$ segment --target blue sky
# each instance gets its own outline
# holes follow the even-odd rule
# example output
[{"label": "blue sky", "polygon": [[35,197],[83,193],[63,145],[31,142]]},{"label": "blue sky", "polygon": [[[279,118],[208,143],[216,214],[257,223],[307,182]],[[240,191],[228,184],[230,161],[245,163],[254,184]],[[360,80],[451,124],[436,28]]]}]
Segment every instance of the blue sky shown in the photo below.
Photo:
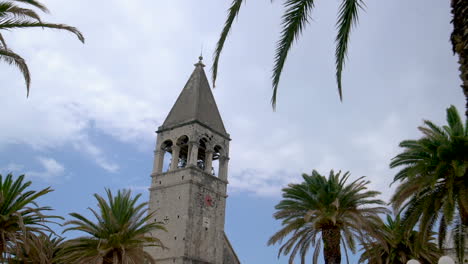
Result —
[{"label": "blue sky", "polygon": [[[278,247],[266,247],[266,241],[280,226],[272,217],[273,208],[280,198],[281,186],[300,180],[300,175],[315,169],[326,174],[330,169],[350,171],[354,177],[365,175],[372,181],[372,187],[382,192],[382,199],[387,200],[393,189],[388,187],[394,173],[388,167],[389,160],[398,152],[398,143],[403,139],[420,137],[416,128],[426,118],[441,124],[445,119],[445,110],[451,103],[463,110],[463,98],[458,77],[456,58],[452,56],[449,40],[450,28],[449,1],[421,0],[367,1],[366,11],[361,13],[359,27],[353,30],[347,65],[344,74],[344,103],[339,102],[334,77],[334,42],[337,1],[317,1],[311,22],[300,41],[293,47],[281,80],[277,111],[273,112],[269,103],[271,92],[270,79],[275,43],[278,37],[282,1],[247,1],[228,40],[221,61],[217,87],[213,92],[226,127],[232,138],[226,225],[226,232],[243,263],[287,263],[286,258],[276,259]],[[69,24],[77,27],[85,34],[87,42],[83,46],[70,33],[51,30],[26,30],[6,32],[4,36],[13,50],[20,54],[28,61],[32,74],[31,94],[28,100],[19,70],[0,63],[2,86],[0,121],[0,171],[27,175],[34,183],[34,188],[51,186],[55,191],[43,199],[43,203],[56,208],[56,213],[64,216],[71,212],[87,213],[87,207],[95,206],[94,193],[103,194],[105,186],[112,189],[131,188],[147,199],[155,140],[154,131],[160,126],[193,69],[202,45],[206,64],[211,66],[211,56],[225,17],[228,1],[182,1],[116,0],[111,4],[89,0],[73,1],[46,0],[46,4],[53,13],[44,16],[44,20]]]}]

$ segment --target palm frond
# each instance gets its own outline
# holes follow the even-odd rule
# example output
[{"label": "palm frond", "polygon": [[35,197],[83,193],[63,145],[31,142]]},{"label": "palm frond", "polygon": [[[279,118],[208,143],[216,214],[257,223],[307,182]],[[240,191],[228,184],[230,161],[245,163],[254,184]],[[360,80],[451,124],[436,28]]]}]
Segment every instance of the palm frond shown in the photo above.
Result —
[{"label": "palm frond", "polygon": [[1,22],[8,20],[8,17],[15,17],[24,19],[26,18],[30,18],[35,20],[39,22],[41,22],[41,20],[38,14],[33,10],[19,7],[10,2],[0,2],[0,14]]},{"label": "palm frond", "polygon": [[212,69],[211,68],[212,74],[213,87],[215,89],[218,70],[219,59],[224,46],[226,40],[231,30],[233,22],[237,17],[244,0],[233,0],[230,7],[228,11],[228,16],[218,41],[216,47],[213,57],[214,57]]},{"label": "palm frond", "polygon": [[73,27],[63,24],[56,24],[39,22],[29,21],[29,20],[13,18],[14,19],[9,19],[5,20],[0,23],[0,31],[1,29],[24,28],[35,27],[48,28],[65,30],[70,32],[76,35],[79,40],[83,43],[85,42],[85,39],[83,35],[77,28]]},{"label": "palm frond", "polygon": [[0,249],[0,261],[8,247],[13,255],[21,254],[21,249],[29,250],[29,244],[28,239],[33,235],[38,235],[53,232],[46,224],[54,222],[51,219],[61,217],[44,214],[45,210],[50,212],[51,208],[46,206],[44,207],[37,206],[35,200],[52,191],[49,187],[40,191],[25,190],[31,185],[30,181],[23,182],[25,176],[21,174],[18,178],[14,179],[12,174],[8,174],[4,179],[0,174],[0,216],[0,244],[2,245]]},{"label": "palm frond", "polygon": [[294,41],[299,37],[309,20],[309,16],[314,6],[314,0],[287,0],[284,4],[286,11],[282,18],[282,29],[280,39],[277,43],[277,46],[274,59],[274,64],[272,76],[272,82],[273,94],[271,100],[272,108],[276,109],[277,96],[278,88],[282,71],[290,49]]},{"label": "palm frond", "polygon": [[145,256],[140,249],[144,247],[157,247],[166,248],[158,238],[150,233],[157,230],[166,231],[160,222],[149,221],[153,218],[154,213],[148,213],[147,203],[136,204],[141,195],[132,196],[130,190],[120,190],[114,195],[110,190],[106,189],[107,199],[97,194],[94,195],[98,203],[99,210],[95,210],[90,208],[97,221],[94,222],[76,213],[69,214],[75,219],[65,223],[68,227],[64,232],[74,230],[86,232],[88,236],[76,238],[68,241],[65,246],[63,259],[72,262],[83,262],[88,263],[109,258],[113,259],[116,258],[121,262],[127,263],[141,263]]},{"label": "palm frond", "polygon": [[33,0],[12,0],[14,1],[23,3],[31,5],[37,8],[46,13],[50,12],[49,11],[46,6],[37,1]]},{"label": "palm frond", "polygon": [[320,252],[321,248],[321,244],[322,244],[321,240],[319,240],[316,245],[314,250],[313,259],[313,264],[318,264],[318,259]]},{"label": "palm frond", "polygon": [[446,110],[447,114],[447,121],[452,131],[453,136],[463,136],[464,132],[463,123],[461,118],[455,106],[452,105]]},{"label": "palm frond", "polygon": [[5,39],[4,39],[2,34],[0,32],[0,48],[7,49],[8,49]]},{"label": "palm frond", "polygon": [[454,242],[456,251],[457,259],[459,263],[463,263],[464,259],[464,256],[466,248],[466,241],[468,237],[468,226],[463,225],[460,218],[458,218],[455,224],[454,233]]},{"label": "palm frond", "polygon": [[27,65],[25,61],[22,57],[10,50],[6,48],[0,48],[0,60],[2,60],[8,63],[9,64],[14,65],[19,68],[19,69],[23,75],[26,84],[27,92],[27,96],[29,96],[30,85],[31,79],[29,70]]},{"label": "palm frond", "polygon": [[336,39],[337,44],[335,53],[336,61],[336,75],[339,95],[341,101],[343,97],[342,94],[342,71],[345,64],[345,60],[348,48],[349,40],[350,35],[352,27],[357,24],[358,18],[358,11],[363,8],[363,4],[362,0],[344,0],[340,6],[337,24],[338,29],[338,33]]}]

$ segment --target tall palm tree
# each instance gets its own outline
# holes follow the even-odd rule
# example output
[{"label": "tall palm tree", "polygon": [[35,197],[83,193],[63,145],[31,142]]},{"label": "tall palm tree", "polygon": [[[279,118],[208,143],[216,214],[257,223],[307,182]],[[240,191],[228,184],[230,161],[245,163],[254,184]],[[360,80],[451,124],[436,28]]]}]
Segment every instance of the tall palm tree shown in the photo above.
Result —
[{"label": "tall palm tree", "polygon": [[27,189],[31,185],[31,181],[23,182],[24,174],[13,180],[13,174],[9,174],[4,178],[0,173],[0,263],[5,262],[5,255],[17,254],[19,253],[17,249],[29,246],[29,237],[33,235],[51,231],[47,224],[52,222],[52,219],[61,217],[48,215],[45,212],[52,210],[50,207],[38,207],[36,203],[37,199],[52,191],[50,187],[37,191]]},{"label": "tall palm tree", "polygon": [[360,263],[381,264],[405,264],[411,259],[416,259],[425,264],[437,263],[437,261],[441,255],[439,250],[436,244],[432,242],[434,239],[432,232],[427,240],[421,240],[416,230],[407,230],[401,223],[400,215],[397,215],[394,220],[390,215],[387,215],[387,221],[380,229],[384,235],[384,241],[373,241],[370,243],[363,245],[364,250],[359,261]]},{"label": "tall palm tree", "polygon": [[147,202],[136,204],[141,194],[132,197],[130,190],[118,191],[115,197],[110,190],[106,189],[107,197],[107,201],[98,194],[94,195],[98,202],[99,212],[89,208],[97,221],[96,223],[77,213],[70,214],[74,219],[65,224],[70,226],[64,232],[73,230],[87,233],[87,236],[79,237],[65,242],[64,258],[68,263],[107,264],[117,264],[142,263],[145,261],[152,261],[151,257],[147,253],[143,251],[144,247],[154,246],[159,247],[164,247],[161,241],[150,233],[165,229],[160,222],[148,221],[152,218],[152,214],[148,214]]},{"label": "tall palm tree", "polygon": [[38,14],[33,9],[25,8],[18,6],[17,3],[21,3],[35,7],[42,11],[47,13],[48,9],[41,3],[35,0],[14,0],[2,1],[0,0],[0,59],[10,64],[17,66],[24,76],[27,90],[27,96],[29,95],[30,83],[31,81],[29,69],[24,59],[8,47],[4,38],[1,33],[2,31],[21,28],[31,28],[33,27],[59,29],[69,31],[76,35],[80,41],[84,43],[84,38],[81,32],[74,27],[63,24],[58,24],[43,22]]},{"label": "tall palm tree", "polygon": [[[275,108],[277,93],[281,75],[286,59],[294,41],[298,39],[308,23],[315,4],[315,0],[284,0],[284,14],[282,18],[280,38],[278,42],[274,58],[274,63],[272,77],[272,82],[273,94],[271,100],[273,108]],[[336,79],[340,100],[342,100],[342,72],[345,62],[351,30],[357,24],[359,12],[365,5],[364,0],[341,0],[337,20],[337,30],[335,55],[336,73]],[[451,0],[454,28],[451,39],[454,53],[458,54],[459,60],[462,84],[462,88],[466,97],[466,115],[468,118],[468,1],[464,0]],[[233,0],[228,12],[228,16],[215,49],[213,67],[212,65],[213,86],[215,86],[217,76],[219,60],[222,51],[224,47],[225,42],[234,22],[238,15],[241,7],[245,0]]]},{"label": "tall palm tree", "polygon": [[466,98],[466,102],[465,117],[468,118],[468,1],[464,0],[451,0],[451,12],[453,16],[452,24],[454,25],[454,29],[451,35],[451,40],[454,54],[458,54],[459,62],[460,77],[462,81],[462,87],[464,94]]},{"label": "tall palm tree", "polygon": [[468,227],[468,124],[464,124],[455,107],[451,106],[447,111],[447,125],[440,127],[430,121],[424,121],[424,125],[418,128],[424,134],[420,140],[406,140],[400,143],[400,147],[404,148],[403,152],[394,157],[390,165],[391,168],[401,167],[402,169],[394,176],[394,182],[401,182],[391,200],[395,210],[404,211],[403,217],[407,227],[410,229],[419,222],[419,229],[423,238],[429,234],[435,224],[439,222],[439,246],[441,247],[446,235],[446,229],[453,223],[454,219],[459,218],[462,225]]},{"label": "tall palm tree", "polygon": [[355,252],[357,239],[362,242],[366,241],[373,237],[380,239],[377,227],[383,224],[379,214],[387,212],[383,201],[375,198],[380,192],[367,190],[368,181],[362,177],[346,185],[346,183],[350,175],[348,171],[344,174],[331,172],[327,178],[314,170],[311,175],[303,174],[304,181],[299,184],[291,184],[283,190],[283,200],[275,207],[277,211],[274,215],[275,219],[282,220],[283,227],[269,239],[268,244],[282,243],[283,239],[287,239],[285,243],[280,247],[278,256],[282,254],[286,255],[290,254],[289,263],[293,263],[295,257],[299,254],[301,258],[301,263],[305,263],[305,259],[310,247],[315,247],[313,255],[313,264],[317,263],[322,243],[324,247],[323,252],[326,264],[341,264],[341,247],[345,248],[347,257],[347,248]]}]

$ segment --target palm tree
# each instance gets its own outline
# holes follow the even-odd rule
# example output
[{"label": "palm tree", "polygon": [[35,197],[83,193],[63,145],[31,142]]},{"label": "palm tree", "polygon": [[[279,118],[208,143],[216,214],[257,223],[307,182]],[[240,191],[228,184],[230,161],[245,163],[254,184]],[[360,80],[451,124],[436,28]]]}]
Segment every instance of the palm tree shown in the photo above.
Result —
[{"label": "palm tree", "polygon": [[74,27],[62,24],[58,24],[43,22],[38,14],[34,10],[27,8],[22,8],[15,3],[23,3],[37,8],[42,11],[47,13],[48,9],[41,3],[35,0],[10,0],[8,1],[0,1],[0,60],[2,60],[9,64],[17,66],[24,76],[27,90],[27,96],[29,95],[30,83],[31,81],[29,69],[24,59],[8,47],[4,38],[1,34],[2,30],[8,30],[20,28],[31,28],[33,27],[59,29],[69,31],[76,35],[80,41],[84,43],[84,38],[81,32]]},{"label": "palm tree", "polygon": [[422,237],[427,237],[435,224],[439,222],[439,247],[442,247],[442,243],[446,236],[446,228],[450,226],[455,219],[459,218],[462,225],[468,227],[468,125],[463,123],[455,107],[451,106],[447,111],[447,119],[448,125],[441,127],[436,125],[430,121],[424,121],[424,125],[418,128],[424,134],[420,140],[406,140],[400,143],[400,147],[404,148],[403,152],[394,157],[390,165],[390,168],[403,167],[394,177],[394,182],[399,181],[400,183],[391,201],[395,210],[404,211],[403,220],[409,229],[418,223]]},{"label": "palm tree", "polygon": [[468,120],[468,2],[464,0],[451,0],[451,12],[453,16],[452,22],[454,26],[454,29],[451,35],[451,43],[452,41],[453,52],[459,56],[459,63],[460,77],[462,81],[462,87],[464,94],[466,98],[466,103],[465,116]]},{"label": "palm tree", "polygon": [[411,259],[417,259],[424,264],[428,264],[437,263],[437,261],[441,255],[439,250],[436,244],[432,242],[434,240],[433,233],[429,236],[428,240],[421,240],[417,231],[413,230],[408,230],[402,225],[400,215],[397,215],[394,220],[390,215],[387,215],[387,222],[380,229],[384,235],[384,241],[373,241],[370,243],[363,245],[364,250],[359,261],[360,263],[381,264],[405,264]]},{"label": "palm tree", "polygon": [[[274,63],[272,77],[272,82],[273,94],[271,100],[274,109],[276,105],[276,97],[282,71],[289,52],[295,40],[297,40],[307,25],[316,0],[284,0],[284,7],[285,11],[282,18],[280,38],[278,42],[274,58]],[[337,86],[340,98],[342,101],[342,84],[341,77],[345,62],[351,30],[357,24],[359,11],[365,6],[364,0],[341,0],[337,21],[337,30],[335,56]],[[468,119],[468,1],[464,0],[451,0],[454,28],[451,39],[454,53],[458,54],[459,60],[462,84],[462,88],[466,97],[466,115]],[[213,67],[212,65],[213,86],[215,86],[220,55],[224,47],[225,42],[234,22],[238,15],[241,7],[245,0],[233,0],[228,12],[228,16],[215,49]]]},{"label": "palm tree", "polygon": [[[51,219],[60,217],[47,215],[44,213],[52,209],[49,207],[38,207],[36,203],[37,199],[52,191],[50,187],[39,191],[27,190],[32,181],[23,182],[24,174],[13,180],[12,174],[8,174],[5,178],[0,174],[0,263],[13,254],[19,254],[18,249],[29,247],[29,237],[38,234],[51,231],[47,224],[52,222]],[[6,253],[10,256],[5,257]]]},{"label": "palm tree", "polygon": [[99,213],[90,208],[90,210],[98,222],[94,222],[77,213],[69,214],[75,219],[67,222],[66,225],[71,225],[64,232],[73,230],[85,232],[87,236],[79,237],[65,242],[64,258],[69,263],[117,264],[138,263],[143,263],[143,261],[152,261],[151,257],[147,253],[143,251],[143,248],[153,246],[160,247],[164,247],[161,241],[150,233],[165,229],[160,222],[150,221],[152,214],[148,214],[147,202],[137,204],[137,200],[140,198],[141,194],[132,197],[129,190],[118,191],[115,197],[110,190],[106,189],[107,197],[107,201],[98,194],[94,195],[98,202]]},{"label": "palm tree", "polygon": [[51,234],[48,235],[44,234],[30,236],[28,248],[23,246],[24,245],[20,245],[19,253],[16,257],[16,259],[11,261],[11,263],[38,264],[63,264],[66,262],[62,262],[60,258],[60,254],[63,249],[64,238],[59,237],[55,237]]},{"label": "palm tree", "polygon": [[274,215],[275,219],[281,219],[283,227],[269,239],[268,245],[279,243],[288,236],[287,240],[280,248],[277,256],[290,254],[289,263],[293,263],[295,257],[298,253],[301,258],[301,263],[305,263],[305,257],[310,247],[315,247],[313,255],[313,264],[317,263],[322,243],[324,247],[323,252],[326,264],[339,264],[341,260],[341,246],[345,249],[347,257],[347,248],[355,253],[357,239],[362,242],[367,241],[373,236],[380,240],[381,236],[377,231],[382,222],[379,214],[386,213],[387,209],[379,205],[384,205],[383,201],[374,198],[379,192],[367,190],[368,181],[362,177],[346,185],[346,182],[350,175],[348,171],[341,176],[341,171],[335,174],[332,170],[327,178],[314,170],[311,175],[303,174],[304,183],[290,185],[283,189],[283,200],[275,207],[277,211]]}]

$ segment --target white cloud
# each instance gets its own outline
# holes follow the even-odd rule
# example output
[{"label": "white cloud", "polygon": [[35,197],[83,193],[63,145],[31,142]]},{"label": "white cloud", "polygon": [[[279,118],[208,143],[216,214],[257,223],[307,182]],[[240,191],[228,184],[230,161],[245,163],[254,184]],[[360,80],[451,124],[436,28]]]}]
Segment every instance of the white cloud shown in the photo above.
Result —
[{"label": "white cloud", "polygon": [[371,180],[371,187],[376,190],[382,192],[382,198],[387,201],[389,200],[396,186],[396,185],[389,186],[393,182],[393,178],[395,171],[389,169],[389,164],[392,158],[398,154],[400,150],[398,145],[400,141],[404,140],[408,130],[412,130],[408,127],[404,127],[400,120],[402,119],[395,113],[390,113],[387,117],[382,119],[381,122],[373,125],[373,129],[367,129],[352,140],[352,144],[364,161],[365,167],[357,169],[362,173],[370,177],[367,178]]},{"label": "white cloud", "polygon": [[130,185],[132,186],[128,186],[127,188],[137,193],[148,193],[149,187],[150,186],[140,186]]},{"label": "white cloud", "polygon": [[38,162],[40,163],[42,167],[42,171],[30,171],[25,173],[27,176],[32,177],[37,177],[42,179],[43,180],[48,181],[52,181],[64,175],[65,169],[65,167],[60,163],[54,159],[53,158],[43,157],[37,157]]},{"label": "white cloud", "polygon": [[24,166],[19,164],[14,163],[10,163],[5,166],[6,167],[0,168],[0,174],[6,174],[10,173],[19,172],[23,170]]},{"label": "white cloud", "polygon": [[118,164],[108,160],[105,156],[103,152],[100,148],[93,144],[85,137],[84,137],[79,140],[73,143],[73,147],[77,150],[82,152],[89,156],[89,159],[93,161],[99,166],[109,172],[117,172],[119,168]]},{"label": "white cloud", "polygon": [[291,175],[284,171],[279,171],[274,173],[270,172],[266,172],[261,170],[247,169],[232,175],[229,179],[229,190],[235,193],[238,192],[248,192],[253,193],[260,196],[278,196],[281,192],[281,188],[292,182],[297,182],[298,176],[293,174]]},{"label": "white cloud", "polygon": [[[389,193],[388,184],[393,177],[387,163],[397,150],[398,141],[415,136],[415,128],[423,117],[433,120],[451,103],[464,106],[458,83],[456,64],[450,54],[449,43],[439,36],[450,32],[448,10],[444,18],[434,13],[449,7],[445,2],[432,9],[434,20],[421,22],[438,38],[430,38],[421,31],[407,32],[393,23],[388,23],[379,16],[390,7],[400,11],[401,1],[370,4],[359,29],[355,31],[345,74],[345,102],[339,103],[333,71],[333,32],[328,26],[335,22],[335,17],[327,16],[337,10],[334,3],[323,3],[311,28],[293,49],[282,77],[279,93],[278,112],[273,113],[269,104],[271,59],[278,33],[270,29],[278,27],[280,5],[260,2],[251,3],[243,9],[223,52],[217,89],[214,93],[228,131],[232,135],[230,171],[231,190],[252,192],[261,195],[278,195],[282,185],[300,179],[301,173],[316,169],[326,175],[330,169],[350,170],[354,176],[368,175],[375,187]],[[114,5],[88,0],[70,2],[53,0],[47,2],[53,13],[46,20],[63,22],[80,28],[88,39],[84,46],[69,33],[50,30],[30,30],[6,32],[5,36],[11,47],[26,58],[31,69],[33,80],[30,99],[26,99],[23,81],[17,70],[2,63],[2,109],[9,109],[0,114],[0,147],[11,144],[25,144],[41,151],[70,146],[88,156],[99,166],[110,172],[118,171],[119,167],[100,143],[92,141],[89,131],[98,132],[146,151],[154,147],[154,131],[165,117],[188,77],[203,43],[208,73],[211,53],[225,18],[226,2],[209,0],[205,5],[175,1],[168,2],[117,0]],[[384,32],[397,28],[403,36],[400,40]],[[87,19],[83,19],[79,10],[85,6],[94,6],[86,11]],[[403,20],[399,23],[416,25],[417,21]],[[407,41],[405,36],[411,36],[412,41]],[[268,8],[269,12],[256,12]],[[382,61],[382,50],[386,55]]]},{"label": "white cloud", "polygon": [[[109,24],[103,25],[100,16],[89,16],[99,20],[99,24],[103,26],[99,31],[94,30],[96,23],[79,26],[88,39],[87,44],[83,46],[66,32],[59,32],[52,30],[32,30],[9,32],[5,35],[11,46],[27,59],[33,77],[30,97],[26,100],[24,86],[20,75],[15,68],[2,64],[7,70],[0,73],[6,81],[3,98],[9,98],[3,102],[3,108],[14,114],[0,115],[0,122],[3,128],[0,132],[0,148],[12,144],[26,144],[40,151],[47,149],[51,150],[71,144],[77,149],[91,156],[96,163],[108,171],[114,172],[118,170],[118,166],[108,158],[98,145],[92,143],[87,139],[90,129],[97,129],[102,133],[123,142],[130,142],[138,148],[151,148],[154,140],[154,132],[168,110],[158,103],[167,99],[159,92],[154,92],[155,86],[161,87],[168,86],[151,76],[157,71],[168,76],[176,72],[164,70],[171,63],[155,64],[156,68],[148,68],[147,63],[155,61],[154,57],[162,54],[169,60],[172,55],[167,56],[167,49],[162,49],[165,44],[160,42],[161,49],[156,48],[152,40],[155,36],[135,32],[135,29],[155,31],[153,25],[165,19],[162,15],[169,17],[178,17],[180,9],[173,6],[173,15],[166,11],[157,16],[148,9],[141,10],[139,6],[130,1],[119,1],[111,8],[93,3],[93,12],[99,13],[98,8],[105,8],[108,15],[114,14],[120,18]],[[59,15],[47,19],[52,21],[59,20],[78,26],[73,20],[77,11],[64,3],[51,1],[48,6]],[[128,54],[129,46],[137,36],[146,36],[151,38],[140,43],[158,52],[150,54],[141,51]],[[107,42],[95,41],[104,35],[112,37],[111,42],[119,45],[111,45]],[[159,27],[159,30],[170,30],[183,25],[172,22],[170,26]],[[134,77],[136,72],[147,73],[141,81]],[[134,21],[127,18],[137,15],[138,19]],[[38,41],[37,45],[30,45],[32,41]],[[126,30],[130,30],[134,36],[130,36]],[[116,62],[122,63],[119,69]],[[107,32],[106,27],[112,29]]]}]

